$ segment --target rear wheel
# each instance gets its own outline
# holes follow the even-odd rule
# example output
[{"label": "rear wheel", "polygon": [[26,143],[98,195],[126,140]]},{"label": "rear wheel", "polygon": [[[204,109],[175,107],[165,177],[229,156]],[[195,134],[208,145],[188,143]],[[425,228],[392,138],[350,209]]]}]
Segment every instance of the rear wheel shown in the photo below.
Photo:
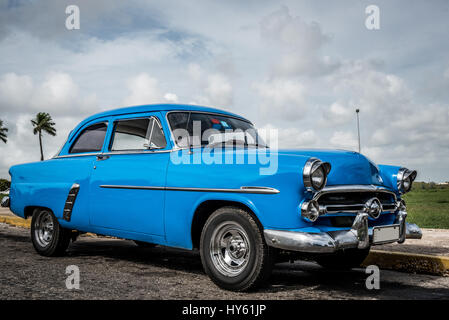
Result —
[{"label": "rear wheel", "polygon": [[370,248],[365,249],[349,249],[343,250],[331,255],[326,255],[320,256],[316,258],[316,262],[322,266],[326,268],[333,269],[348,269],[360,267],[362,263],[369,254]]},{"label": "rear wheel", "polygon": [[47,209],[35,209],[32,217],[31,226],[31,235],[33,246],[38,253],[44,256],[55,256],[62,255],[68,247],[72,234],[71,230],[61,227],[53,213]]},{"label": "rear wheel", "polygon": [[203,266],[206,272],[215,284],[224,289],[235,291],[245,291],[261,285],[268,279],[271,274],[273,263],[273,253],[271,248],[264,242],[263,232],[251,215],[242,209],[234,207],[224,207],[215,211],[206,222],[202,231],[200,243],[200,252]]}]

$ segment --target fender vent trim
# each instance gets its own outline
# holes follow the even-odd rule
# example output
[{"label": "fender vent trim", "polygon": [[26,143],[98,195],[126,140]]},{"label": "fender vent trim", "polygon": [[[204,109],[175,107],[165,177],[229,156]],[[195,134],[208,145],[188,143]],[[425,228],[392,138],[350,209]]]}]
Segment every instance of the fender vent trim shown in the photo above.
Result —
[{"label": "fender vent trim", "polygon": [[80,185],[76,183],[74,183],[71,187],[66,201],[65,204],[63,212],[63,219],[67,221],[70,221],[73,208],[77,195],[79,191]]}]

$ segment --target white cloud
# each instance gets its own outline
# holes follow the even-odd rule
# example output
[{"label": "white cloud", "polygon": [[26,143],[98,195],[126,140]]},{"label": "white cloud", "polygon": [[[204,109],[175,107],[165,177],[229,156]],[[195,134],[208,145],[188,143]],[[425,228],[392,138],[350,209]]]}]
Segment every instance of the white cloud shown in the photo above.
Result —
[{"label": "white cloud", "polygon": [[168,102],[172,103],[176,103],[178,102],[178,98],[176,94],[172,93],[167,93],[164,95],[164,99]]},{"label": "white cloud", "polygon": [[331,37],[323,33],[320,25],[316,22],[307,23],[299,16],[296,17],[291,15],[288,7],[282,6],[280,9],[263,18],[260,23],[260,29],[261,37],[271,43],[274,48],[278,50],[280,57],[274,61],[274,71],[276,75],[294,75],[298,74],[319,75],[327,73],[339,67],[339,61],[333,61],[329,56],[323,57],[319,54],[323,45],[329,41]]},{"label": "white cloud", "polygon": [[444,72],[444,77],[448,79],[449,79],[449,68],[447,68]]},{"label": "white cloud", "polygon": [[201,104],[222,107],[229,107],[233,101],[233,88],[229,78],[222,73],[218,72],[206,72],[199,64],[189,64],[187,68],[187,72],[189,76],[199,89],[199,93],[193,98]]},{"label": "white cloud", "polygon": [[[334,147],[357,150],[355,107],[360,108],[362,151],[380,163],[413,166],[421,172],[420,177],[449,181],[447,159],[449,155],[449,112],[447,84],[448,44],[441,42],[448,25],[447,18],[439,7],[419,5],[404,13],[402,3],[383,5],[393,18],[383,27],[390,32],[367,33],[357,6],[349,7],[328,3],[325,11],[320,4],[287,0],[285,8],[269,2],[213,2],[200,0],[197,6],[176,2],[154,2],[128,1],[126,6],[116,1],[86,2],[80,30],[75,32],[65,30],[54,18],[63,6],[52,0],[37,12],[35,3],[23,3],[20,8],[3,8],[0,24],[7,27],[0,30],[0,116],[10,128],[8,145],[0,144],[0,162],[0,176],[6,175],[9,164],[40,158],[36,138],[32,134],[29,121],[37,111],[49,111],[57,123],[58,137],[43,137],[46,156],[58,148],[68,131],[81,119],[100,110],[126,105],[160,102],[191,102],[231,109],[264,127],[269,124],[279,128],[281,147]],[[422,12],[433,20],[424,28],[419,23],[406,28],[397,28]],[[401,46],[391,46],[398,39],[402,39]]]},{"label": "white cloud", "polygon": [[280,148],[298,148],[315,147],[319,147],[320,139],[317,135],[314,130],[302,130],[298,128],[291,128],[293,127],[286,128],[278,127],[271,124],[268,124],[258,129],[260,131],[265,133],[268,138],[270,130],[277,130],[278,143],[277,141],[276,145]]},{"label": "white cloud", "polygon": [[346,149],[351,150],[357,150],[358,146],[356,145],[358,144],[357,139],[353,133],[345,131],[336,131],[332,136],[330,140],[331,145],[336,148]]},{"label": "white cloud", "polygon": [[295,120],[299,118],[302,118],[307,111],[307,107],[305,103],[305,94],[306,96],[304,85],[298,81],[286,79],[274,79],[252,84],[253,88],[259,96],[261,101],[261,106],[260,106],[267,115],[288,120]]},{"label": "white cloud", "polygon": [[32,77],[28,75],[18,75],[14,73],[3,74],[0,78],[0,102],[2,106],[2,110],[13,113],[24,112],[49,112],[53,115],[72,114],[87,114],[92,112],[98,110],[96,98],[95,94],[85,95],[81,95],[78,87],[69,74],[58,72],[49,72],[45,77],[44,81],[40,85],[36,85],[37,81],[33,81]]},{"label": "white cloud", "polygon": [[160,103],[163,98],[163,94],[160,90],[158,80],[149,76],[147,73],[142,73],[126,81],[129,92],[129,95],[124,99],[123,104],[126,105],[139,105],[156,103]]},{"label": "white cloud", "polygon": [[141,73],[131,78],[126,81],[129,93],[123,101],[123,105],[129,106],[136,105],[152,104],[163,103],[178,103],[178,97],[175,93],[168,92],[164,94],[160,87],[159,82],[156,78],[151,77],[146,73]]},{"label": "white cloud", "polygon": [[2,109],[6,112],[6,107],[7,105],[16,110],[26,110],[27,106],[29,105],[34,88],[33,82],[30,76],[24,75],[21,76],[14,73],[8,73],[1,76],[0,81],[0,104],[2,105]]},{"label": "white cloud", "polygon": [[349,106],[339,102],[334,102],[327,108],[322,112],[323,118],[320,124],[332,126],[338,124],[344,124],[348,123],[353,120],[355,116],[354,109]]}]

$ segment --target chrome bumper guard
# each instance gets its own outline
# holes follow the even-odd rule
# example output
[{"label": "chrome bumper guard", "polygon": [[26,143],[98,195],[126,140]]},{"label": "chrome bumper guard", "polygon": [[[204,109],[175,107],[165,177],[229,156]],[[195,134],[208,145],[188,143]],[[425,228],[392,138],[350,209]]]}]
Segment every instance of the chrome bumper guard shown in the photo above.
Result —
[{"label": "chrome bumper guard", "polygon": [[[376,245],[372,241],[372,230],[368,226],[368,214],[361,212],[356,217],[350,230],[346,230],[327,232],[313,233],[264,229],[264,233],[265,239],[268,245],[277,248],[290,251],[294,251],[310,253],[332,253],[342,249],[353,248],[357,248],[361,249],[366,248],[371,245]],[[405,222],[407,214],[405,211],[398,211],[395,224],[399,224],[399,239],[390,241],[389,243],[397,242],[402,244],[406,239],[421,239],[422,235],[421,229],[415,224],[410,224]]]},{"label": "chrome bumper guard", "polygon": [[1,201],[1,207],[9,207],[10,205],[10,198],[7,196],[5,196]]}]

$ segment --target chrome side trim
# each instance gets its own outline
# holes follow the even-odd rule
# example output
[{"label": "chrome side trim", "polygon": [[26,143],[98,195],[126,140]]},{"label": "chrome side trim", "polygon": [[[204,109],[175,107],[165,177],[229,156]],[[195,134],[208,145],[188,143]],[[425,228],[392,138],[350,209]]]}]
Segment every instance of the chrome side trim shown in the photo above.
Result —
[{"label": "chrome side trim", "polygon": [[243,186],[239,189],[210,188],[201,188],[179,187],[174,187],[152,186],[142,186],[120,185],[100,185],[101,188],[126,189],[149,190],[179,191],[202,192],[207,192],[230,193],[236,193],[259,194],[277,194],[281,192],[276,189],[268,187],[257,187]]},{"label": "chrome side trim", "polygon": [[146,190],[166,190],[166,188],[165,187],[155,186],[141,186],[123,185],[100,185],[100,188],[122,189],[127,189]]},{"label": "chrome side trim", "polygon": [[110,151],[102,153],[102,155],[129,155],[144,154],[163,153],[169,153],[173,151],[170,149],[158,150],[160,149],[147,149],[149,150],[145,150],[127,151]]},{"label": "chrome side trim", "polygon": [[77,154],[58,156],[53,157],[52,159],[65,158],[77,157],[88,156],[110,155],[130,155],[143,154],[164,153],[169,153],[173,151],[170,149],[159,150],[155,149],[151,149],[149,150],[129,151],[113,151],[101,153],[93,153]]},{"label": "chrome side trim", "polygon": [[53,157],[52,159],[67,158],[78,157],[93,156],[97,156],[101,154],[101,152],[96,152],[98,153],[86,153],[74,154],[70,154],[58,156]]}]

